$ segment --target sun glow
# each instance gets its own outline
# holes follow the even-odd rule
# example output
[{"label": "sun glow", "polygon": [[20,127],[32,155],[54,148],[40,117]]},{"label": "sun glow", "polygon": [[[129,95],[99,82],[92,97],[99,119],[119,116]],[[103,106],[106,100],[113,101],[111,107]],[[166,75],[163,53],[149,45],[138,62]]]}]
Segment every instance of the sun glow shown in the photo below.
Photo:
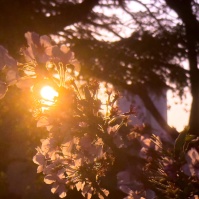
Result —
[{"label": "sun glow", "polygon": [[46,100],[50,102],[53,102],[55,97],[58,97],[58,92],[54,90],[51,86],[44,86],[41,90],[40,92],[41,96],[44,100]]},{"label": "sun glow", "polygon": [[98,98],[102,103],[101,108],[100,106],[101,110],[100,112],[105,115],[108,114],[109,110],[110,112],[111,106],[106,104],[109,102],[107,101],[112,100],[113,96],[111,94],[110,98],[110,100],[108,95],[107,93],[108,91],[112,91],[114,93],[113,85],[109,84],[111,83],[101,82],[99,85]]}]

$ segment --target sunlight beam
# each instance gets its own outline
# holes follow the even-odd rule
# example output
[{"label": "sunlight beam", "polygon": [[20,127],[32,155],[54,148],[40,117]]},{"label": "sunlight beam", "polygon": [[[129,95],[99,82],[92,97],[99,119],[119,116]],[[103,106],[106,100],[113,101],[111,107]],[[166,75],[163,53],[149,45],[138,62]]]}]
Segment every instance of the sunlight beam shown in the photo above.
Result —
[{"label": "sunlight beam", "polygon": [[49,101],[54,101],[54,98],[57,97],[58,97],[58,92],[53,89],[53,88],[49,86],[46,86],[42,87],[42,88],[40,92],[42,98]]}]

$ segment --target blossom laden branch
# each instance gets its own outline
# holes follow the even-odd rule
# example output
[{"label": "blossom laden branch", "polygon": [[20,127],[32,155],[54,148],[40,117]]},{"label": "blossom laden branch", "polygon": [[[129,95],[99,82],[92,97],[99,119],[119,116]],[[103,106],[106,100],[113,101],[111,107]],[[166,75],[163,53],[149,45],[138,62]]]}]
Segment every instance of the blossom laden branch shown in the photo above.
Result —
[{"label": "blossom laden branch", "polygon": [[[47,36],[40,36],[35,33],[27,32],[25,36],[27,40],[28,47],[21,50],[25,62],[20,63],[10,56],[8,52],[4,47],[0,46],[0,69],[1,73],[0,90],[0,98],[3,98],[9,86],[16,84],[20,89],[29,88],[33,99],[31,110],[37,122],[37,127],[45,127],[49,134],[47,138],[41,140],[41,145],[36,148],[37,153],[33,158],[33,162],[38,165],[37,172],[44,174],[44,182],[51,185],[51,192],[56,193],[62,198],[66,197],[68,190],[75,189],[81,193],[83,197],[89,199],[94,195],[98,195],[99,198],[109,198],[109,193],[111,190],[111,185],[102,182],[107,179],[107,174],[113,172],[116,177],[118,189],[128,195],[126,198],[150,198],[158,196],[168,198],[193,198],[194,194],[198,194],[198,182],[199,178],[198,171],[199,154],[198,149],[198,140],[197,136],[189,135],[186,131],[181,133],[178,137],[173,148],[171,148],[172,143],[162,142],[161,138],[153,133],[146,125],[141,126],[131,125],[128,124],[128,118],[132,115],[136,115],[135,107],[130,106],[128,111],[124,113],[120,112],[116,102],[119,98],[119,93],[108,90],[104,93],[106,97],[105,103],[99,97],[99,84],[96,80],[82,81],[78,81],[76,77],[80,70],[80,63],[75,59],[74,54],[66,45],[58,46],[52,43],[51,39]],[[54,94],[49,98],[41,96],[41,89],[45,86],[51,87]],[[189,185],[179,184],[183,181],[190,181]]]}]

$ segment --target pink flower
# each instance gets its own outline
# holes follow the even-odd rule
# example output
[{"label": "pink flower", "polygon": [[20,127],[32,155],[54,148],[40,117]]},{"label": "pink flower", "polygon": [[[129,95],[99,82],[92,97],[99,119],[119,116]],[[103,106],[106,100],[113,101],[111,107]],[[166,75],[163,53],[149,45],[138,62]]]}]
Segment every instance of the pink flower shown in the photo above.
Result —
[{"label": "pink flower", "polygon": [[152,190],[148,189],[144,189],[143,185],[139,182],[135,180],[135,177],[134,179],[132,175],[131,177],[131,171],[129,170],[124,170],[126,171],[122,171],[117,174],[117,180],[118,188],[123,192],[127,194],[128,196],[123,199],[140,199],[151,198],[149,199],[155,198],[155,194]]},{"label": "pink flower", "polygon": [[0,70],[2,70],[5,66],[11,68],[16,68],[17,66],[17,61],[9,55],[7,50],[2,46],[0,44]]},{"label": "pink flower", "polygon": [[48,154],[51,158],[51,156],[54,152],[56,150],[56,146],[55,139],[51,138],[46,138],[48,139],[43,139],[41,140],[42,144],[41,146],[41,150],[44,154]]},{"label": "pink flower", "polygon": [[70,135],[66,136],[64,141],[61,146],[62,152],[65,158],[73,156],[72,155],[72,153],[71,152],[74,145],[74,138],[73,140],[72,136],[68,136]]},{"label": "pink flower", "polygon": [[25,67],[24,72],[26,76],[19,79],[17,86],[20,88],[25,88],[30,87],[34,85],[34,81],[29,80],[31,79],[35,79],[38,77],[44,77],[48,79],[50,75],[58,83],[57,79],[61,80],[59,85],[64,84],[63,78],[65,82],[68,77],[68,73],[75,75],[78,75],[80,70],[80,65],[78,61],[74,57],[74,53],[70,51],[70,49],[65,45],[59,46],[52,44],[51,38],[45,35],[41,36],[33,32],[28,32],[24,34],[27,39],[28,47],[22,49],[23,54],[27,63],[23,66]]},{"label": "pink flower", "polygon": [[45,164],[46,166],[46,160],[44,155],[42,154],[40,149],[38,147],[37,150],[38,151],[36,155],[33,157],[33,161],[34,163],[39,165],[37,169],[37,173],[39,173],[43,171],[44,169]]},{"label": "pink flower", "polygon": [[91,162],[95,161],[97,159],[102,157],[103,155],[103,147],[102,143],[103,144],[100,140],[96,140],[95,144],[90,136],[86,135],[80,139],[81,152],[83,152],[86,157]]},{"label": "pink flower", "polygon": [[85,183],[86,182],[82,182],[80,181],[75,184],[75,185],[77,189],[77,191],[81,191],[80,190],[82,191],[84,187]]},{"label": "pink flower", "polygon": [[50,57],[51,56],[47,55],[47,51],[53,47],[51,44],[51,41],[49,37],[45,35],[40,37],[39,35],[33,32],[28,32],[24,34],[27,40],[27,42],[29,47],[25,49],[22,50],[27,62],[34,61],[35,61],[38,63],[45,63],[48,61],[50,61]]},{"label": "pink flower", "polygon": [[45,176],[44,181],[47,184],[52,184],[51,192],[54,193],[58,193],[59,197],[62,198],[66,197],[67,189],[66,185],[68,182],[68,181],[65,177],[64,172],[65,174],[65,170],[64,168],[60,170],[56,173],[49,174]]},{"label": "pink flower", "polygon": [[62,47],[54,46],[51,48],[47,49],[46,53],[47,53],[48,56],[52,57],[52,61],[56,63],[61,62],[64,64],[69,64],[72,59],[74,59],[74,53],[70,51],[70,49],[65,45],[60,46]]},{"label": "pink flower", "polygon": [[147,137],[148,136],[141,136],[140,139],[141,148],[139,154],[140,157],[145,159],[147,158],[149,149],[151,149],[156,150],[154,151],[160,150],[160,146],[157,144],[161,144],[161,142],[159,138],[159,137],[154,135],[156,139],[156,142],[152,141],[152,139]]},{"label": "pink flower", "polygon": [[16,83],[18,78],[17,61],[9,55],[7,50],[2,46],[0,46],[0,71],[1,69],[5,76],[5,80],[4,81],[0,81],[0,99],[4,97],[7,91],[8,87],[8,86],[12,85]]},{"label": "pink flower", "polygon": [[195,148],[191,148],[186,155],[186,157],[185,157],[187,162],[186,164],[182,166],[182,169],[185,174],[189,176],[197,176],[199,179],[199,154]]},{"label": "pink flower", "polygon": [[82,195],[85,197],[87,193],[87,199],[91,199],[93,191],[93,186],[92,188],[91,184],[87,183],[86,186],[85,184],[82,190]]},{"label": "pink flower", "polygon": [[58,45],[53,45],[51,39],[47,36],[46,35],[40,36],[37,34],[33,32],[26,32],[25,35],[29,47],[22,50],[27,62],[35,62],[35,60],[37,64],[44,64],[45,67],[48,62],[52,62],[56,64],[57,64],[61,62],[63,65],[69,64],[74,66],[74,71],[79,72],[80,68],[80,64],[79,63],[74,57],[74,53],[70,51],[70,50],[66,45],[62,45],[61,47],[56,46]]},{"label": "pink flower", "polygon": [[108,134],[112,136],[114,144],[119,148],[125,147],[125,146],[124,142],[122,138],[119,134],[118,131],[120,127],[121,126],[117,124],[111,127],[110,125],[107,130]]},{"label": "pink flower", "polygon": [[117,132],[120,126],[117,124],[113,126],[109,126],[107,130],[108,134],[113,135],[111,134],[115,135]]}]

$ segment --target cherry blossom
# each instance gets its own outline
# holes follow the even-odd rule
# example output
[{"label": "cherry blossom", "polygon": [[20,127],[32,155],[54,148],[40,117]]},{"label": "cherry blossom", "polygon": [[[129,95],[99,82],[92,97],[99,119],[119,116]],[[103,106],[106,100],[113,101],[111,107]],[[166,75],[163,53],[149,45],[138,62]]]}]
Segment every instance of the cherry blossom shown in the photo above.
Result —
[{"label": "cherry blossom", "polygon": [[14,58],[10,56],[8,52],[4,47],[0,45],[0,69],[5,77],[5,78],[0,81],[0,99],[4,97],[8,89],[8,86],[10,86],[16,83],[18,79],[18,75],[17,62]]},{"label": "cherry blossom", "polygon": [[17,61],[9,55],[8,51],[4,47],[0,45],[0,69],[1,71],[4,67],[15,68],[17,67]]},{"label": "cherry blossom", "polygon": [[45,63],[50,60],[50,56],[48,56],[46,52],[54,46],[51,45],[51,41],[49,37],[45,35],[40,37],[37,33],[31,32],[27,32],[26,34],[25,32],[25,37],[27,40],[28,47],[23,49],[22,50],[22,51],[27,62],[34,61],[35,61],[38,63]]},{"label": "cherry blossom", "polygon": [[[171,142],[165,144],[168,140],[161,141],[160,137],[156,136],[151,130],[145,131],[145,125],[141,126],[122,127],[128,124],[128,118],[130,114],[135,114],[134,108],[131,105],[129,111],[121,114],[116,102],[119,97],[118,91],[115,95],[111,90],[106,93],[107,99],[103,102],[99,97],[99,83],[95,80],[81,81],[77,81],[76,76],[79,72],[80,68],[80,64],[75,58],[74,54],[67,45],[55,45],[51,39],[45,35],[41,36],[33,32],[27,32],[25,35],[28,46],[22,49],[22,53],[25,61],[20,63],[10,56],[7,50],[2,46],[0,46],[0,70],[4,77],[0,81],[0,99],[4,97],[9,86],[16,85],[22,89],[30,89],[34,101],[31,108],[33,115],[37,121],[37,127],[44,128],[48,131],[48,136],[42,139],[40,145],[36,149],[36,153],[32,160],[37,166],[37,172],[43,175],[45,183],[51,185],[51,192],[58,194],[60,198],[66,197],[68,190],[75,189],[81,193],[84,198],[91,199],[93,195],[97,195],[101,199],[109,197],[109,191],[112,187],[103,182],[107,174],[113,170],[117,176],[117,188],[122,191],[126,195],[125,199],[133,199],[156,198],[154,190],[166,194],[165,198],[175,196],[175,198],[198,198],[199,158],[199,154],[196,147],[198,139],[193,140],[194,136],[185,133],[180,134],[173,151],[170,147]],[[48,84],[56,90],[57,95],[51,98],[50,103],[46,103],[46,99],[39,95],[40,88]],[[182,176],[184,180],[190,181],[185,189],[188,191],[183,192],[183,185],[178,186]],[[182,153],[178,152],[179,157],[177,157],[176,149],[182,147]],[[102,105],[106,107],[105,114],[102,110]],[[189,149],[185,155],[184,160],[184,151]],[[20,78],[18,70],[20,70]]]},{"label": "cherry blossom", "polygon": [[113,126],[109,126],[107,130],[108,134],[110,134],[112,136],[113,140],[113,141],[118,148],[122,148],[126,146],[125,145],[124,140],[123,140],[121,135],[118,134],[118,131],[121,126],[118,124],[117,124]]},{"label": "cherry blossom", "polygon": [[80,68],[80,64],[79,63],[74,57],[74,53],[70,51],[70,50],[65,44],[60,47],[54,44],[52,44],[52,40],[47,36],[46,35],[40,36],[36,33],[34,32],[28,32],[24,34],[27,40],[28,46],[27,48],[23,48],[22,51],[27,62],[33,62],[36,68],[35,68],[37,73],[41,73],[45,66],[48,70],[49,69],[55,65],[59,64],[57,63],[62,63],[63,65],[70,64],[68,65],[72,65],[76,68],[73,69],[77,72],[79,72]]},{"label": "cherry blossom", "polygon": [[199,155],[198,151],[194,148],[191,148],[187,153],[185,157],[186,157],[187,164],[183,165],[182,169],[185,174],[189,176],[197,176],[195,177],[199,178]]},{"label": "cherry blossom", "polygon": [[42,172],[46,163],[46,160],[44,155],[39,147],[37,147],[37,154],[33,157],[33,161],[34,163],[39,165],[37,169],[37,173],[38,173]]},{"label": "cherry blossom", "polygon": [[45,176],[44,181],[47,184],[52,184],[51,192],[54,193],[58,193],[58,194],[60,198],[64,198],[67,194],[66,195],[67,191],[66,185],[68,182],[68,181],[65,177],[64,172],[65,174],[65,169],[61,169],[56,172],[58,173],[52,173]]}]

